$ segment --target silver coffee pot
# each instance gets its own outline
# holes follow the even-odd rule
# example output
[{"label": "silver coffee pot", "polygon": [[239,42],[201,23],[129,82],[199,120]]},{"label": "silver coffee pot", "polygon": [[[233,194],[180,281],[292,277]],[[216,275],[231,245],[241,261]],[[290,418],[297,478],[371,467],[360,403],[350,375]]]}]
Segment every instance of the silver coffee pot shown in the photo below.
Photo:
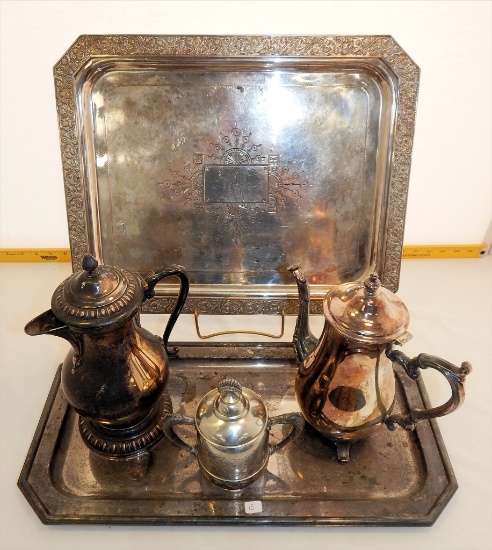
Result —
[{"label": "silver coffee pot", "polygon": [[[278,451],[302,432],[304,425],[304,419],[300,413],[291,413],[270,418],[263,402],[259,396],[250,389],[242,387],[239,382],[231,378],[224,378],[217,387],[205,395],[197,406],[195,418],[172,415],[166,418],[163,425],[163,430],[168,439],[181,448],[195,455],[204,476],[222,488],[233,490],[240,490],[252,483],[259,477],[268,464],[269,456]],[[192,446],[183,441],[173,430],[173,426],[181,424],[195,425],[197,433],[197,445]],[[271,427],[276,424],[291,424],[293,428],[289,435],[277,444],[269,444],[269,434]]]}]

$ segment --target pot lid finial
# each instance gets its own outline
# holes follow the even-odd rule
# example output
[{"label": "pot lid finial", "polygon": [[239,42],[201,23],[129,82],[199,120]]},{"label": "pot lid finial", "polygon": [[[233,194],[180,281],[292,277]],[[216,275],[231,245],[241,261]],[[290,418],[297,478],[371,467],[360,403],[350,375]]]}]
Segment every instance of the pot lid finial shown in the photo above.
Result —
[{"label": "pot lid finial", "polygon": [[365,292],[366,296],[374,296],[377,292],[381,285],[381,283],[378,275],[376,272],[372,272],[364,281]]},{"label": "pot lid finial", "polygon": [[225,419],[230,420],[239,418],[247,406],[247,400],[244,396],[241,400],[243,394],[241,384],[233,378],[224,378],[218,385],[219,396],[216,403],[217,413]]},{"label": "pot lid finial", "polygon": [[82,268],[87,272],[87,276],[92,277],[96,276],[96,270],[98,266],[98,262],[96,258],[92,255],[90,254],[86,254],[88,255],[85,255],[82,261]]}]

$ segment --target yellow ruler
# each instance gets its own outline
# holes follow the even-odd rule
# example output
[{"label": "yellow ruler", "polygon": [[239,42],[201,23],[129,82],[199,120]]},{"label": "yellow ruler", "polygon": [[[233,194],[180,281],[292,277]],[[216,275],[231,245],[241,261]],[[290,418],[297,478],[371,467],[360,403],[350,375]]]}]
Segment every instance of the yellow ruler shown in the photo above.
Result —
[{"label": "yellow ruler", "polygon": [[[405,245],[403,248],[403,259],[423,259],[446,258],[477,258],[486,254],[487,250],[487,245],[483,243],[482,244],[460,245]],[[71,256],[70,249],[66,248],[54,248],[50,249],[34,248],[27,249],[21,248],[5,248],[0,250],[0,262],[67,262],[71,261]]]},{"label": "yellow ruler", "polygon": [[459,245],[404,245],[403,250],[402,259],[424,259],[447,258],[477,258],[483,256],[487,253],[487,245],[483,243],[481,244]]},{"label": "yellow ruler", "polygon": [[71,261],[71,256],[70,249],[66,248],[52,248],[48,249],[36,248],[4,248],[0,250],[0,262],[67,262]]}]

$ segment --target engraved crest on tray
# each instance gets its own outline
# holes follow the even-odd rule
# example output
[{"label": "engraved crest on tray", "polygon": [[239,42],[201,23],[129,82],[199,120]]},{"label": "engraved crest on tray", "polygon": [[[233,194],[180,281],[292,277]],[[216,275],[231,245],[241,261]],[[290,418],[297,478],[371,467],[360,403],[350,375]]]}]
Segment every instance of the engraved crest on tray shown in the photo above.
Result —
[{"label": "engraved crest on tray", "polygon": [[244,223],[258,212],[267,212],[273,215],[289,201],[299,204],[307,188],[311,185],[302,173],[290,170],[288,164],[281,167],[281,154],[263,154],[261,143],[253,142],[251,133],[240,128],[237,123],[228,133],[221,133],[218,141],[209,145],[210,152],[206,153],[196,151],[192,157],[192,162],[186,161],[180,170],[172,170],[173,177],[165,180],[163,184],[169,191],[169,200],[180,200],[193,205],[195,212],[207,211],[213,215],[216,222],[221,222],[226,227],[233,225],[233,235],[238,236],[244,231],[248,231],[248,224]]}]

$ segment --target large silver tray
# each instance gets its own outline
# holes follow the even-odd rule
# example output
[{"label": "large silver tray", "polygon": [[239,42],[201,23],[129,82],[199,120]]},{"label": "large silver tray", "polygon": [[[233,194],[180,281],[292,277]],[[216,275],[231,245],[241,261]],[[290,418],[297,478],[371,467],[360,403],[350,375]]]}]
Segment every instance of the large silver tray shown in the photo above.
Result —
[{"label": "large silver tray", "polygon": [[[73,268],[78,271],[83,255],[89,250],[104,262],[144,273],[163,264],[180,263],[189,271],[192,287],[185,312],[224,313],[294,313],[297,290],[286,268],[299,261],[309,275],[315,312],[320,310],[320,299],[333,284],[363,278],[376,269],[387,287],[396,292],[398,285],[419,76],[419,69],[390,36],[128,36],[81,36],[55,66],[54,71]],[[144,311],[168,312],[174,303],[175,285],[161,284]]]},{"label": "large silver tray", "polygon": [[[83,444],[78,428],[77,415],[68,405],[59,384],[61,376],[58,372],[19,480],[19,486],[43,523],[172,524],[341,525],[432,525],[457,489],[457,483],[435,420],[420,422],[413,433],[398,429],[392,433],[383,426],[373,437],[352,445],[350,463],[343,465],[337,462],[335,446],[307,426],[299,438],[271,457],[265,474],[251,486],[237,494],[219,489],[201,475],[195,458],[163,439],[142,459],[116,461],[98,457]],[[192,416],[200,399],[225,376],[233,376],[262,396],[272,415],[298,410],[293,388],[296,369],[292,347],[283,345],[189,346],[178,344],[180,358],[171,360],[171,374],[168,388],[175,412]],[[395,364],[397,392],[395,410],[401,412],[430,406],[423,384],[412,380]],[[272,442],[286,434],[272,431]],[[253,504],[254,514],[249,511],[252,503],[261,502],[262,512]],[[195,438],[189,431],[184,437]]]}]

